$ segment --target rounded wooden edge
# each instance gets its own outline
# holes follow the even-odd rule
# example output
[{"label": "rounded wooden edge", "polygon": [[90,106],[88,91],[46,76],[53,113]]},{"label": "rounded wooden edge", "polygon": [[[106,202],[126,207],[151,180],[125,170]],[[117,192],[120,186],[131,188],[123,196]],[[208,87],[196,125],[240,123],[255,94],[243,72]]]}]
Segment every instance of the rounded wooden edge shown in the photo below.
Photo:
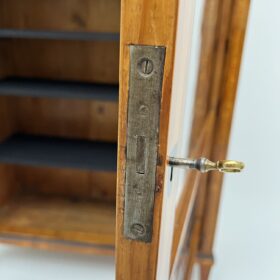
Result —
[{"label": "rounded wooden edge", "polygon": [[29,247],[44,250],[65,252],[74,253],[89,254],[110,256],[114,256],[115,251],[115,247],[112,245],[104,245],[85,243],[72,241],[56,240],[46,239],[38,237],[24,237],[13,235],[6,235],[0,234],[0,243],[4,244],[17,246],[22,247]]}]

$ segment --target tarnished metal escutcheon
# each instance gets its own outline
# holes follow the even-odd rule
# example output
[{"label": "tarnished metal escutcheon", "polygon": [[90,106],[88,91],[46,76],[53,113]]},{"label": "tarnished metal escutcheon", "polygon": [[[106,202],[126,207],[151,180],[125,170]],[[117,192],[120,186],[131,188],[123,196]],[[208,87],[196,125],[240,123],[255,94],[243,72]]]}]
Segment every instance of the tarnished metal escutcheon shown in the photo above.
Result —
[{"label": "tarnished metal escutcheon", "polygon": [[130,45],[130,62],[129,85],[128,108],[127,133],[126,165],[125,182],[124,228],[124,235],[126,238],[145,242],[151,242],[152,237],[152,233],[154,201],[154,195],[156,187],[156,171],[158,152],[159,125],[162,91],[162,82],[164,69],[165,53],[165,47]]}]

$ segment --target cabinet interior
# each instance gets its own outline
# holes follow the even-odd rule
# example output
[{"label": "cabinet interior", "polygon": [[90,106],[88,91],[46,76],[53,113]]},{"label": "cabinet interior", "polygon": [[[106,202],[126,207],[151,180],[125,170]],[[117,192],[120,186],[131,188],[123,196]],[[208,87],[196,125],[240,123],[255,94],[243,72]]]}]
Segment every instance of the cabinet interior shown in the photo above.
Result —
[{"label": "cabinet interior", "polygon": [[114,247],[117,145],[118,129],[118,89],[119,55],[120,0],[114,0],[42,0],[0,0],[0,182],[0,236],[2,240],[12,238],[20,240],[27,238],[39,238],[43,242],[51,240],[62,242]]}]

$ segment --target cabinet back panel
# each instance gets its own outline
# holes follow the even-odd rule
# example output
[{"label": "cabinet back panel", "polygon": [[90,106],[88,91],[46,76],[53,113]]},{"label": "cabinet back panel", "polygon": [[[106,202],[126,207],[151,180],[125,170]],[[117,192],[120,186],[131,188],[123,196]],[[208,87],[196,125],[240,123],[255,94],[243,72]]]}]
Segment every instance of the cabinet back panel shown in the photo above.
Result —
[{"label": "cabinet back panel", "polygon": [[40,98],[26,97],[24,98],[20,97],[16,99],[15,108],[15,114],[17,129],[20,132],[30,134],[35,134],[82,139],[97,140],[116,142],[117,140],[118,126],[117,120],[118,110],[118,103],[99,101],[65,99],[56,99]]},{"label": "cabinet back panel", "polygon": [[14,133],[16,129],[16,125],[13,112],[14,112],[14,98],[10,98],[1,96],[0,99],[0,141],[2,141],[13,134]]},{"label": "cabinet back panel", "polygon": [[81,170],[62,168],[33,167],[29,166],[16,166],[14,167],[17,180],[22,192],[30,194],[56,196],[71,198],[77,200],[81,199],[84,200],[96,200],[114,202],[116,193],[116,172],[98,172]]},{"label": "cabinet back panel", "polygon": [[15,175],[15,171],[13,166],[10,165],[0,164],[0,206],[1,206],[6,203],[15,196],[19,189],[19,185]]},{"label": "cabinet back panel", "polygon": [[7,50],[8,52],[7,44],[6,40],[0,40],[0,78],[4,77],[7,73],[8,59],[7,60],[8,56]]},{"label": "cabinet back panel", "polygon": [[0,66],[5,68],[3,75],[8,76],[39,78],[44,78],[56,80],[72,80],[88,82],[96,82],[114,84],[118,84],[119,50],[119,42],[107,42],[97,41],[93,42],[79,41],[66,41],[46,40],[24,39],[6,39],[2,46],[2,50],[5,54],[4,65]]},{"label": "cabinet back panel", "polygon": [[40,1],[36,0],[0,0],[0,24],[1,28],[28,29],[58,30],[65,31],[84,31],[107,32],[119,32],[120,26],[120,0],[44,0]]}]

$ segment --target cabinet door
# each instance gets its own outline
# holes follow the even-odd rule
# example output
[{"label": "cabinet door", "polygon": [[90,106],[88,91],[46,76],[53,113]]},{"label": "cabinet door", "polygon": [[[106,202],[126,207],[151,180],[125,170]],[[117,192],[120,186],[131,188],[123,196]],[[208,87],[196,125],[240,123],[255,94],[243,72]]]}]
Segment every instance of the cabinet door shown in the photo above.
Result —
[{"label": "cabinet door", "polygon": [[[197,171],[188,169],[177,169],[169,158],[199,158],[204,156],[214,160],[223,159],[226,155],[226,150],[233,107],[248,7],[248,1],[240,0],[160,0],[135,0],[122,2],[121,15],[120,78],[119,124],[116,240],[116,278],[124,280],[129,279],[188,279],[193,263],[205,252],[200,251],[201,232],[208,231],[207,226],[212,228],[206,241],[213,239],[216,213],[212,211],[212,220],[205,228],[202,222],[208,203],[205,193],[209,182],[220,187],[222,178],[220,174],[208,176]],[[212,193],[214,208],[217,209],[218,196]],[[205,245],[211,255],[212,242]]]}]

